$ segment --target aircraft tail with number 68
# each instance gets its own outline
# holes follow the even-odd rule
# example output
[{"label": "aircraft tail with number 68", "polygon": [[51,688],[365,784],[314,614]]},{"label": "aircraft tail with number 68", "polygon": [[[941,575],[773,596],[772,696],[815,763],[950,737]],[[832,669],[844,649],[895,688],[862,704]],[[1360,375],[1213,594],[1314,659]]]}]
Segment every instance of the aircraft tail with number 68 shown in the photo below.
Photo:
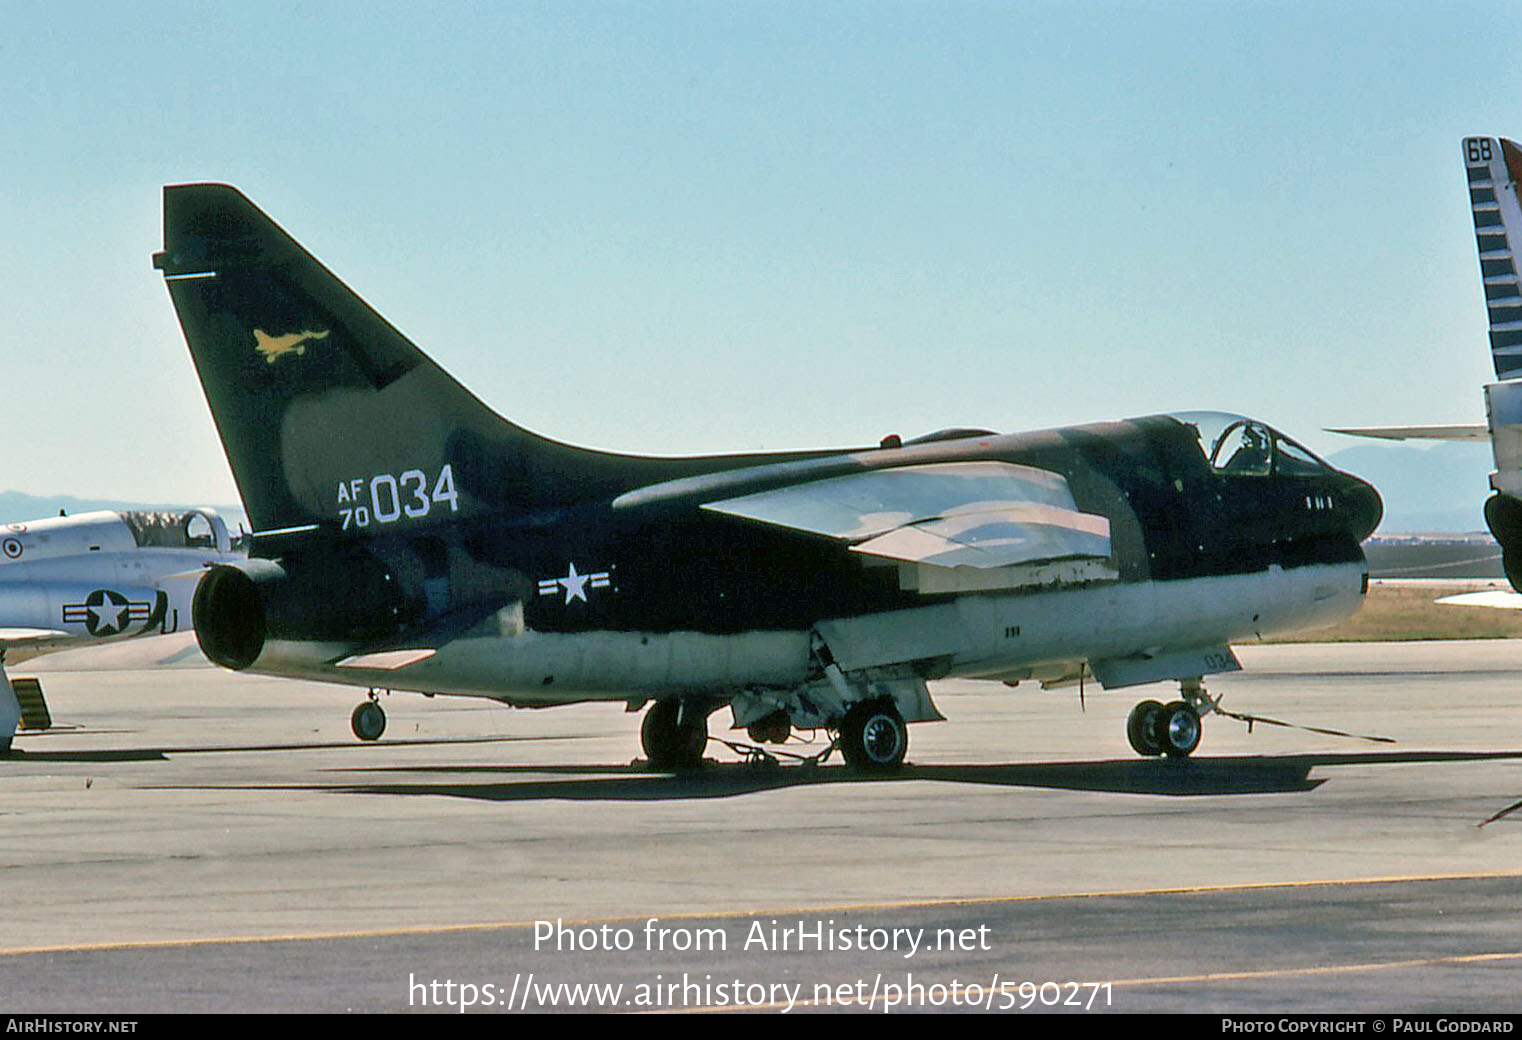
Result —
[{"label": "aircraft tail with number 68", "polygon": [[[1518,199],[1522,175],[1522,146],[1506,138],[1464,137],[1462,152],[1488,325],[1488,345],[1497,381],[1484,386],[1487,423],[1473,424],[1335,429],[1331,432],[1393,440],[1490,441],[1495,467],[1490,476],[1492,494],[1484,506],[1485,520],[1501,549],[1505,572],[1512,587],[1522,592],[1522,287],[1519,283],[1519,262],[1522,258],[1522,199]],[[1449,598],[1446,602],[1522,609],[1522,597],[1477,592]]]}]

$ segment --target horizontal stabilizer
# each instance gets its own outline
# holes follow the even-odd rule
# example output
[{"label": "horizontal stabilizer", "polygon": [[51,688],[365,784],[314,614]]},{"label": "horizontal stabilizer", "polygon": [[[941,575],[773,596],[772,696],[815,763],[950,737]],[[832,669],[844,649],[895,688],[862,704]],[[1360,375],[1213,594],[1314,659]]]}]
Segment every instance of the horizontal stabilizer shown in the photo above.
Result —
[{"label": "horizontal stabilizer", "polygon": [[347,657],[336,662],[336,666],[342,668],[359,668],[392,671],[397,670],[430,658],[437,654],[435,649],[416,649],[375,652]]},{"label": "horizontal stabilizer", "polygon": [[437,650],[482,625],[496,620],[493,628],[496,634],[511,634],[508,630],[522,625],[521,616],[501,617],[512,612],[503,608],[508,604],[504,598],[493,598],[446,614],[425,625],[408,630],[362,648],[335,661],[335,665],[342,668],[392,671],[407,667],[433,657]]},{"label": "horizontal stabilizer", "polygon": [[1371,438],[1394,440],[1473,441],[1483,442],[1489,439],[1489,430],[1484,424],[1461,424],[1457,425],[1433,425],[1390,427],[1350,428],[1328,428],[1327,432]]}]

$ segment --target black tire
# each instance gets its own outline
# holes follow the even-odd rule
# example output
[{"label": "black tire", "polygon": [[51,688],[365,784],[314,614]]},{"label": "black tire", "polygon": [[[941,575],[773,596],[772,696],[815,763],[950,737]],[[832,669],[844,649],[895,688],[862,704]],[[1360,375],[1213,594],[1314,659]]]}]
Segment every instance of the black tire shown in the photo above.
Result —
[{"label": "black tire", "polygon": [[706,717],[697,712],[689,712],[686,720],[679,721],[681,714],[680,701],[664,700],[654,703],[646,713],[641,729],[642,745],[651,766],[657,769],[691,769],[701,765],[708,738]]},{"label": "black tire", "polygon": [[747,729],[748,737],[757,744],[765,743],[784,744],[791,734],[791,723],[786,713],[779,710],[750,724]]},{"label": "black tire", "polygon": [[1155,757],[1163,754],[1163,748],[1157,737],[1158,717],[1163,710],[1163,704],[1154,700],[1148,700],[1138,703],[1130,712],[1127,722],[1127,738],[1134,750],[1142,756]]},{"label": "black tire", "polygon": [[1154,737],[1164,754],[1172,758],[1188,757],[1198,746],[1202,735],[1202,728],[1198,713],[1186,701],[1174,701],[1163,707],[1155,721]]},{"label": "black tire", "polygon": [[900,768],[906,755],[908,740],[907,727],[893,702],[887,699],[857,703],[848,710],[839,728],[840,750],[847,766],[860,772],[883,773],[893,772]]},{"label": "black tire", "polygon": [[383,710],[379,704],[373,701],[365,701],[358,705],[351,715],[351,728],[357,738],[366,742],[376,741],[384,732],[386,725],[386,718]]}]

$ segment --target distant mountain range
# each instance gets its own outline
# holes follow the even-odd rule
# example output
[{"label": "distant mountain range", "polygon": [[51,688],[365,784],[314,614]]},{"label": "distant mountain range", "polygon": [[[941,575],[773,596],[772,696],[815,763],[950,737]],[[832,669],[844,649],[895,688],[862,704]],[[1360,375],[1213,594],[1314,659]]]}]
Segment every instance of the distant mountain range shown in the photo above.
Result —
[{"label": "distant mountain range", "polygon": [[1325,456],[1331,464],[1371,482],[1379,491],[1385,503],[1385,514],[1379,532],[1470,532],[1487,530],[1483,515],[1483,504],[1490,495],[1489,478],[1493,465],[1489,444],[1468,442],[1434,443],[1426,447],[1403,444],[1358,444]]},{"label": "distant mountain range", "polygon": [[[1379,490],[1385,502],[1385,514],[1380,533],[1428,532],[1433,533],[1486,531],[1482,507],[1489,494],[1488,478],[1493,463],[1487,443],[1435,443],[1429,446],[1367,443],[1355,444],[1325,457],[1334,465],[1372,482]],[[37,496],[15,491],[0,492],[0,524],[56,516],[61,509],[71,514],[96,510],[186,509],[193,505],[134,502],[58,495]],[[214,506],[235,533],[247,519],[239,505]]]}]

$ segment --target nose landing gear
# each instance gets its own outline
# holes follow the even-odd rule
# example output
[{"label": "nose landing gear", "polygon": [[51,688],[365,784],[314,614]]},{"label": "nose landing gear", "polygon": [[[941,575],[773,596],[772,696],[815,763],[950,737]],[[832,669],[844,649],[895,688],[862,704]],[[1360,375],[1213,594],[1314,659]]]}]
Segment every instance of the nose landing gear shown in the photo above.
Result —
[{"label": "nose landing gear", "polygon": [[1174,758],[1186,758],[1198,747],[1202,734],[1201,716],[1214,710],[1214,703],[1206,692],[1201,679],[1195,677],[1180,680],[1182,699],[1165,704],[1150,700],[1141,702],[1132,709],[1127,721],[1127,734],[1130,744],[1138,754],[1149,757],[1164,755]]}]

